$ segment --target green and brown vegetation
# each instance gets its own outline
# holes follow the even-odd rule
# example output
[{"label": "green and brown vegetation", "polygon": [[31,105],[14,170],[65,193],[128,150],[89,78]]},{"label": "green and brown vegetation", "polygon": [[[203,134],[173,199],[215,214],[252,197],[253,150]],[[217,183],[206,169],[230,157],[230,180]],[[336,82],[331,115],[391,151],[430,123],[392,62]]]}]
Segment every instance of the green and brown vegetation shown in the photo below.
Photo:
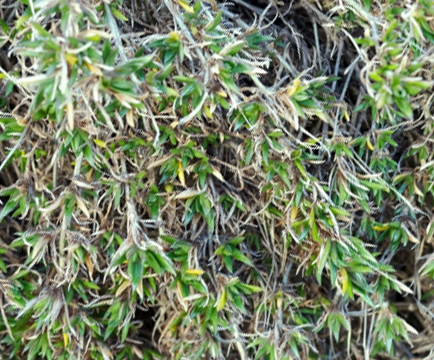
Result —
[{"label": "green and brown vegetation", "polygon": [[434,359],[434,122],[433,118],[434,0],[251,1],[183,0],[2,0],[0,28],[0,357],[6,359],[110,360],[157,359],[357,359]]}]

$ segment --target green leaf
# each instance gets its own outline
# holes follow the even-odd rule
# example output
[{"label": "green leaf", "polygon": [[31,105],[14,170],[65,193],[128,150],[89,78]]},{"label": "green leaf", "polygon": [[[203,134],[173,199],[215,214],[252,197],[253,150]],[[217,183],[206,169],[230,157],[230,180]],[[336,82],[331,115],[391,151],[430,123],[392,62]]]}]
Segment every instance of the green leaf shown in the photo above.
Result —
[{"label": "green leaf", "polygon": [[322,241],[321,240],[318,233],[318,230],[316,222],[312,225],[311,232],[311,234],[313,239],[318,242]]},{"label": "green leaf", "polygon": [[137,287],[142,278],[143,274],[143,262],[138,255],[137,251],[133,256],[133,258],[129,261],[128,266],[128,271],[132,278],[133,289],[134,291]]},{"label": "green leaf", "polygon": [[7,35],[9,34],[9,27],[6,22],[2,19],[0,19],[0,26],[4,33]]},{"label": "green leaf", "polygon": [[224,289],[220,298],[217,304],[217,311],[219,311],[223,309],[226,303],[227,299],[227,291],[228,290]]},{"label": "green leaf", "polygon": [[369,72],[369,77],[373,80],[378,82],[382,82],[384,81],[382,77],[380,76],[375,72],[371,72],[370,74]]},{"label": "green leaf", "polygon": [[92,148],[88,145],[86,145],[83,150],[83,153],[85,158],[92,167],[95,166],[94,161],[94,157],[95,157],[92,151]]},{"label": "green leaf", "polygon": [[231,258],[228,256],[223,256],[223,260],[225,264],[226,267],[230,273],[233,273],[233,264]]},{"label": "green leaf", "polygon": [[382,184],[369,181],[370,180],[359,180],[360,183],[371,189],[376,190],[381,190],[386,192],[389,193],[389,188],[386,186]]},{"label": "green leaf", "polygon": [[233,249],[232,252],[232,257],[239,261],[244,263],[250,266],[254,266],[253,265],[250,259],[240,251],[237,249]]},{"label": "green leaf", "polygon": [[162,275],[164,272],[163,268],[161,267],[159,262],[155,255],[157,255],[151,251],[146,251],[146,258],[149,265],[157,274]]},{"label": "green leaf", "polygon": [[239,237],[234,238],[229,241],[228,244],[235,246],[236,246],[243,242],[244,241],[244,237],[243,236],[239,236]]},{"label": "green leaf", "polygon": [[39,34],[40,35],[44,37],[51,37],[51,34],[40,25],[41,24],[36,23],[32,23],[33,27],[36,29]]},{"label": "green leaf", "polygon": [[128,21],[128,18],[124,16],[121,12],[115,9],[114,10],[113,8],[112,13],[115,17],[121,21]]},{"label": "green leaf", "polygon": [[223,13],[221,9],[216,15],[215,19],[209,24],[205,27],[205,29],[207,32],[211,32],[215,30],[216,28],[220,23],[222,18],[222,15]]},{"label": "green leaf", "polygon": [[14,200],[9,200],[4,207],[0,213],[0,221],[4,219],[8,214],[12,212],[19,203],[18,201]]},{"label": "green leaf", "polygon": [[222,255],[225,248],[225,246],[223,245],[221,246],[214,251],[214,255]]},{"label": "green leaf", "polygon": [[83,284],[87,287],[91,289],[98,290],[100,289],[100,287],[92,282],[86,280],[82,280]]},{"label": "green leaf", "polygon": [[3,260],[3,259],[0,258],[0,269],[4,272],[2,273],[6,273],[7,271],[6,265],[5,264]]},{"label": "green leaf", "polygon": [[129,327],[130,323],[129,320],[123,327],[121,337],[121,342],[123,343],[125,340],[128,334],[130,326]]},{"label": "green leaf", "polygon": [[422,276],[427,275],[431,273],[431,277],[434,277],[434,261],[433,261],[427,265],[424,269],[421,274]]},{"label": "green leaf", "polygon": [[236,286],[238,288],[245,294],[248,295],[252,293],[255,293],[263,291],[263,290],[261,287],[247,284],[243,283],[237,283]]},{"label": "green leaf", "polygon": [[158,75],[156,78],[157,80],[162,81],[166,79],[172,72],[174,68],[174,65],[170,65],[159,74]]},{"label": "green leaf", "polygon": [[404,115],[405,116],[410,119],[413,119],[413,111],[410,103],[407,97],[402,97],[404,98],[398,97],[393,99],[395,100],[395,101],[398,106],[398,107]]}]

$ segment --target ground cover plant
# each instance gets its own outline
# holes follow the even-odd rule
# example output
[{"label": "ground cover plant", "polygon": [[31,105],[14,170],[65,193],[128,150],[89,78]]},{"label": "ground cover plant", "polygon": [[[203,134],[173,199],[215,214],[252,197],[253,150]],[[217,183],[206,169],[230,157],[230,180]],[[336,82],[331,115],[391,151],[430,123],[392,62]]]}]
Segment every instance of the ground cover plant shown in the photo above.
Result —
[{"label": "ground cover plant", "polygon": [[93,359],[103,360],[144,359],[432,359],[434,331],[434,189],[433,114],[434,2],[430,0],[397,1],[343,0],[319,1],[115,0],[1,0],[0,31],[0,356],[5,359]]}]

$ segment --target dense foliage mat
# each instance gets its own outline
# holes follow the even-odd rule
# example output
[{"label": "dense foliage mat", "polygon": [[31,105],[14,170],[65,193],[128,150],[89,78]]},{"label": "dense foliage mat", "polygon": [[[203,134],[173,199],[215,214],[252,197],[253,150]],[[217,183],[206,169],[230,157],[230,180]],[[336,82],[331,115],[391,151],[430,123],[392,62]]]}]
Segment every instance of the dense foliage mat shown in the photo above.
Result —
[{"label": "dense foliage mat", "polygon": [[430,0],[397,1],[343,0],[317,1],[115,0],[1,0],[0,5],[0,356],[5,359],[295,359],[432,359],[434,331],[434,127],[433,114],[434,2]]}]

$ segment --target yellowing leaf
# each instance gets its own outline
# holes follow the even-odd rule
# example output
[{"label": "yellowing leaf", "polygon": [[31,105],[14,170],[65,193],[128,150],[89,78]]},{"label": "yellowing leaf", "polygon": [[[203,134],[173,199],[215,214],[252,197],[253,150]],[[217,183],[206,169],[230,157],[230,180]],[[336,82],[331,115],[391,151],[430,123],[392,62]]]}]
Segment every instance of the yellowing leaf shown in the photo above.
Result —
[{"label": "yellowing leaf", "polygon": [[313,208],[312,207],[311,211],[308,224],[309,224],[310,227],[313,227],[315,223],[315,212]]},{"label": "yellowing leaf", "polygon": [[92,168],[86,173],[85,177],[88,183],[89,181],[89,183],[92,182],[93,174],[93,170]]},{"label": "yellowing leaf", "polygon": [[103,75],[101,70],[98,67],[94,66],[91,64],[87,62],[85,62],[85,65],[90,72],[99,76],[101,76]]},{"label": "yellowing leaf", "polygon": [[67,347],[69,343],[69,337],[67,333],[63,333],[63,336],[64,346]]},{"label": "yellowing leaf", "polygon": [[180,40],[180,34],[177,32],[176,32],[173,31],[168,34],[168,38],[173,41],[176,42]]},{"label": "yellowing leaf", "polygon": [[69,101],[66,105],[67,123],[71,131],[74,129],[74,111],[72,102]]},{"label": "yellowing leaf", "polygon": [[221,90],[217,92],[217,95],[222,96],[220,97],[226,98],[228,95],[223,91]]},{"label": "yellowing leaf", "polygon": [[94,270],[94,266],[91,259],[90,258],[89,254],[86,254],[85,259],[86,266],[87,266],[91,275],[92,275]]},{"label": "yellowing leaf", "polygon": [[349,279],[348,274],[345,268],[343,268],[339,271],[341,271],[342,279],[342,289],[343,293],[346,293],[348,288],[349,283]]},{"label": "yellowing leaf", "polygon": [[213,117],[212,113],[209,107],[207,106],[204,107],[205,113],[205,115],[210,119],[214,118]]},{"label": "yellowing leaf", "polygon": [[373,226],[373,230],[378,231],[383,231],[389,228],[389,226],[390,225],[386,224],[382,226],[381,227],[376,225],[377,226]]},{"label": "yellowing leaf", "polygon": [[295,205],[294,207],[293,205],[290,217],[292,223],[295,220],[298,214],[298,209]]},{"label": "yellowing leaf", "polygon": [[97,146],[102,148],[106,148],[107,146],[105,142],[99,139],[94,139],[94,142]]},{"label": "yellowing leaf", "polygon": [[113,356],[110,350],[108,349],[104,349],[106,355],[110,358]]},{"label": "yellowing leaf", "polygon": [[179,294],[182,300],[183,295],[182,290],[181,283],[178,279],[177,284],[177,289]]},{"label": "yellowing leaf", "polygon": [[198,29],[194,26],[192,25],[190,28],[191,31],[193,36],[197,35],[198,31]]},{"label": "yellowing leaf", "polygon": [[301,82],[299,78],[297,78],[293,80],[293,85],[288,88],[287,93],[288,97],[291,97],[296,91]]},{"label": "yellowing leaf", "polygon": [[72,66],[73,66],[77,63],[78,59],[75,55],[68,53],[66,53],[65,56],[65,60]]},{"label": "yellowing leaf", "polygon": [[204,274],[204,271],[201,269],[187,269],[186,272],[187,275],[193,275],[200,276]]},{"label": "yellowing leaf", "polygon": [[224,289],[222,294],[217,304],[217,311],[219,311],[223,309],[226,303],[227,299],[226,289]]},{"label": "yellowing leaf", "polygon": [[173,121],[170,125],[170,126],[172,129],[176,127],[179,123],[179,121],[175,121],[177,120]]},{"label": "yellowing leaf", "polygon": [[135,128],[135,123],[133,115],[133,111],[132,108],[130,108],[127,113],[126,116],[127,123],[131,128]]},{"label": "yellowing leaf", "polygon": [[185,177],[183,168],[182,163],[181,161],[178,161],[178,165],[177,174],[180,181],[183,186],[185,186]]},{"label": "yellowing leaf", "polygon": [[192,14],[194,13],[194,9],[190,6],[186,2],[182,0],[178,0],[178,4],[185,10],[189,13]]},{"label": "yellowing leaf", "polygon": [[131,283],[128,281],[126,281],[122,283],[117,290],[115,296],[118,297],[120,296]]},{"label": "yellowing leaf", "polygon": [[367,138],[367,144],[368,148],[372,151],[374,150],[374,147],[372,143],[371,143],[369,138]]},{"label": "yellowing leaf", "polygon": [[165,187],[166,192],[170,192],[173,191],[174,187],[172,184],[165,184],[164,188]]}]

